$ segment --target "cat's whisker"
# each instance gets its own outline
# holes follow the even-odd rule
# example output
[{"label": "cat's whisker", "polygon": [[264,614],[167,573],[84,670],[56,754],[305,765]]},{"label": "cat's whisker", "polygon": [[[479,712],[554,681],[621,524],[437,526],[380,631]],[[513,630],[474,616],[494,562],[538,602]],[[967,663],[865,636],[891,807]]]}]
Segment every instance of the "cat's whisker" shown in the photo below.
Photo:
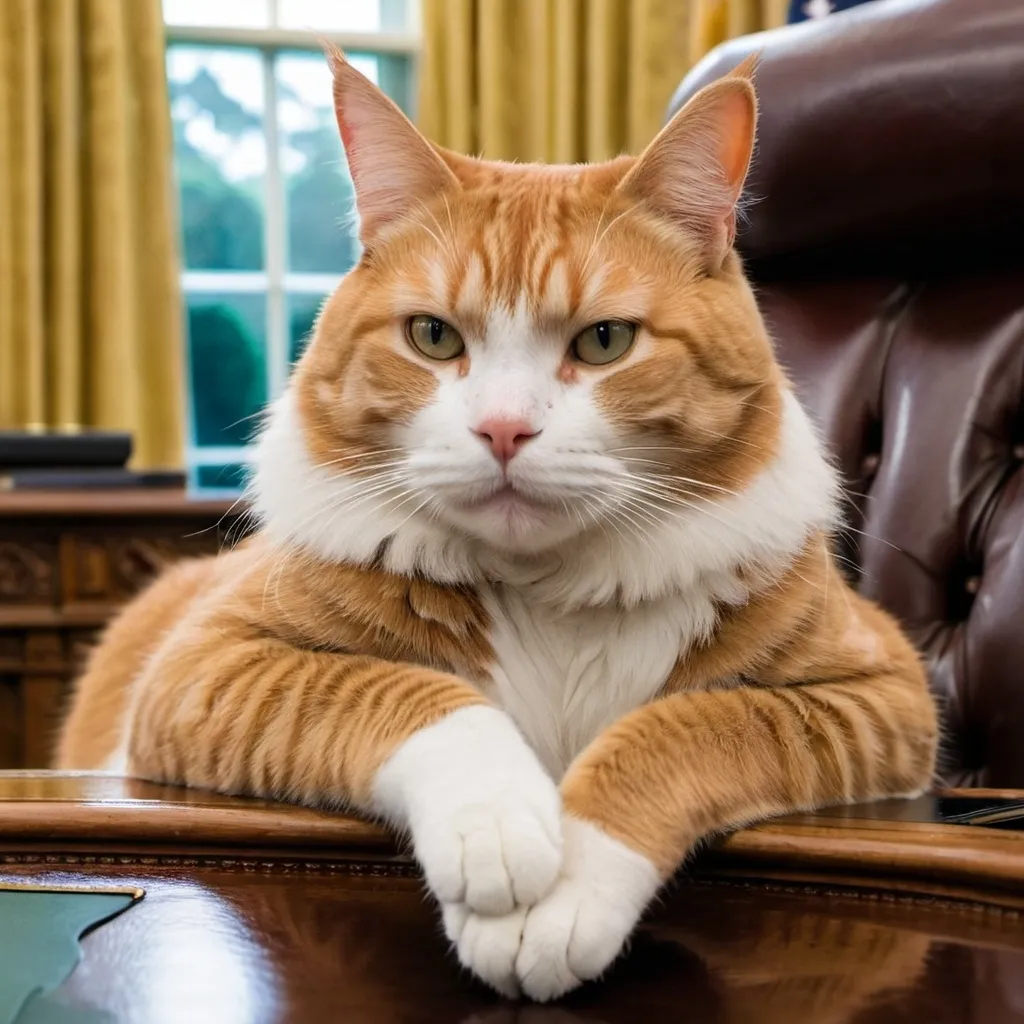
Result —
[{"label": "cat's whisker", "polygon": [[360,491],[348,496],[344,499],[324,510],[328,514],[336,521],[338,514],[349,513],[374,498],[393,490],[396,490],[411,481],[405,480],[396,480]]},{"label": "cat's whisker", "polygon": [[868,573],[855,561],[833,550],[831,553],[832,558],[847,565],[852,569],[856,571],[858,575],[872,583],[878,583],[877,578]]},{"label": "cat's whisker", "polygon": [[[389,510],[392,513],[403,507],[406,503],[414,498],[419,492],[414,488],[409,488],[379,502],[364,513],[368,517],[386,508],[394,502],[399,503]],[[355,506],[342,506],[331,510],[328,526],[333,526],[340,516],[347,514]],[[406,519],[396,530],[405,523]]]},{"label": "cat's whisker", "polygon": [[449,247],[443,242],[436,232],[431,229],[427,224],[422,223],[418,226],[423,230],[435,241],[439,249],[447,254],[451,258],[452,254]]},{"label": "cat's whisker", "polygon": [[[399,483],[406,478],[407,474],[399,470],[392,472],[363,477],[349,477],[346,482],[353,489],[338,500],[343,500],[366,492],[367,488],[386,484],[390,485]],[[311,483],[296,490],[295,497],[301,498],[312,489],[318,489]],[[313,518],[324,510],[324,504],[315,507],[312,513]],[[327,502],[327,508],[333,508],[333,501]],[[308,517],[305,521],[310,521]]]},{"label": "cat's whisker", "polygon": [[[425,507],[430,504],[433,499],[429,496],[428,496],[399,523],[394,532],[396,532],[410,520],[414,516]],[[411,492],[415,495],[421,494],[421,492],[415,491]]]},{"label": "cat's whisker", "polygon": [[322,463],[316,468],[323,469],[334,467],[334,474],[345,474],[356,477],[399,468],[408,467],[405,459],[390,459],[377,462],[353,462],[343,464],[339,462]]},{"label": "cat's whisker", "polygon": [[454,224],[454,219],[452,213],[450,204],[447,196],[442,192],[442,199],[445,206],[450,235],[449,236],[452,240],[452,255],[454,255],[455,247],[454,239],[456,234]]},{"label": "cat's whisker", "polygon": [[573,504],[571,512],[568,501],[564,498],[560,498],[559,500],[567,519],[573,512],[579,520],[582,529],[587,530],[587,525],[582,514],[579,509],[578,505]]},{"label": "cat's whisker", "polygon": [[[450,233],[442,240],[442,236],[446,235],[445,230],[430,207],[424,201],[417,204],[421,211],[428,215],[437,229],[437,234],[424,224],[420,224],[435,241],[441,251],[445,253],[454,265],[458,261],[450,208],[448,210]],[[447,207],[447,198],[444,199]]]},{"label": "cat's whisker", "polygon": [[[355,455],[326,461],[315,465],[316,469],[323,469],[348,463],[356,463],[352,468],[357,470],[363,468],[364,460],[377,457],[376,455],[365,454],[367,455]],[[385,468],[403,464],[406,460],[401,458],[399,459],[385,459],[378,463],[371,464],[376,468]]]},{"label": "cat's whisker", "polygon": [[[407,475],[407,471],[402,469],[396,469],[385,472],[346,476],[342,485],[352,489],[358,489],[382,483],[403,479]],[[317,490],[315,486],[297,489],[294,496],[300,497],[310,489]]]},{"label": "cat's whisker", "polygon": [[593,255],[596,250],[604,219],[607,212],[611,197],[609,195],[605,200],[601,208],[590,246],[582,264],[579,276],[585,275],[590,265]]},{"label": "cat's whisker", "polygon": [[[370,516],[386,508],[394,502],[399,502],[388,512],[395,512],[420,493],[414,488],[409,488],[379,502],[366,511],[365,515]],[[346,508],[336,510],[332,518],[332,524],[340,516],[346,514],[351,509]]]},{"label": "cat's whisker", "polygon": [[886,539],[879,536],[856,528],[848,525],[844,525],[836,531],[838,536],[847,533],[852,533],[873,541],[880,543],[901,554],[906,554],[905,550],[898,545]]},{"label": "cat's whisker", "polygon": [[[686,501],[678,496],[661,493],[655,493],[653,499],[668,502],[674,502],[692,510],[707,515],[728,528],[732,528],[729,524],[695,503]],[[822,589],[820,585],[797,573],[795,569],[790,569],[791,573],[814,589]],[[647,504],[651,507],[649,502],[644,502],[648,492],[641,492],[638,494],[634,494],[631,500],[635,503]],[[693,527],[699,528],[698,523],[692,523]],[[670,514],[670,510],[664,510]]]},{"label": "cat's whisker", "polygon": [[279,556],[265,578],[261,599],[261,606],[265,611],[267,602],[267,594],[272,582],[274,583],[275,600],[280,604],[279,593],[279,580],[286,564],[293,560],[294,552],[288,548],[276,548],[271,550],[277,552]]},{"label": "cat's whisker", "polygon": [[346,483],[350,486],[367,486],[388,481],[405,478],[410,476],[409,470],[405,467],[387,469],[387,471],[370,471],[363,474],[354,474],[346,477]]},{"label": "cat's whisker", "polygon": [[[259,526],[260,518],[256,508],[250,505],[239,514],[226,530],[223,541],[220,547],[221,551],[232,548],[249,532]],[[239,501],[246,496],[243,494]]]},{"label": "cat's whisker", "polygon": [[695,501],[688,501],[675,492],[667,492],[658,489],[648,488],[634,482],[630,482],[620,485],[634,492],[657,498],[667,502],[671,502],[705,515],[728,529],[735,529],[736,526],[725,521]]},{"label": "cat's whisker", "polygon": [[[652,497],[642,493],[632,493],[629,498],[632,502],[642,504],[660,514],[663,518],[678,520],[682,518],[685,510],[693,509],[691,505],[678,499],[665,496]],[[697,521],[691,521],[689,526],[705,536],[710,536],[707,525]]]},{"label": "cat's whisker", "polygon": [[743,512],[688,490],[672,487],[664,481],[674,481],[685,482],[717,492],[723,493],[750,503],[755,507],[769,511],[763,503],[758,501],[748,492],[739,492],[705,481],[700,481],[693,478],[669,475],[664,476],[645,474],[636,474],[631,478],[636,481],[641,481],[647,486],[681,497],[689,498],[694,501],[711,503],[716,510],[726,514],[742,518]]},{"label": "cat's whisker", "polygon": [[[193,531],[183,536],[188,539],[200,537],[219,529],[226,519],[230,517],[239,504],[248,499],[247,491],[243,490],[239,495],[213,524],[200,530]],[[236,522],[243,520],[248,516],[256,515],[251,507],[246,507],[237,517]],[[225,538],[226,542],[230,537],[230,527]]]},{"label": "cat's whisker", "polygon": [[611,501],[607,500],[599,501],[596,497],[584,495],[580,498],[596,524],[601,528],[608,540],[609,544],[614,543],[605,528],[605,524],[612,526],[620,537],[625,541],[626,538],[610,515],[613,507]]},{"label": "cat's whisker", "polygon": [[[601,244],[614,226],[622,219],[636,212],[636,208],[631,205],[612,218],[598,236],[595,231],[595,239],[591,246],[580,273],[581,278],[585,276],[592,260]],[[601,218],[602,220],[605,210],[603,208]]]},{"label": "cat's whisker", "polygon": [[[351,472],[345,469],[340,471],[339,476],[344,475],[344,479],[351,483],[370,481],[376,478],[385,478],[385,469],[389,473],[400,473],[408,470],[404,459],[386,461],[371,467],[360,465],[355,466]],[[310,490],[316,490],[322,487],[322,481],[316,477],[305,482],[303,486],[294,493],[299,496]],[[346,460],[339,459],[317,464],[313,467],[320,470],[336,465]]]},{"label": "cat's whisker", "polygon": [[[693,448],[680,445],[634,445],[603,450],[605,454],[613,454],[632,451],[662,451],[674,453],[705,453],[705,448]],[[723,440],[740,440],[723,437]]]},{"label": "cat's whisker", "polygon": [[[612,510],[612,524],[617,519],[624,524],[628,523],[632,529],[630,535],[640,541],[655,558],[659,558],[659,553],[650,536],[649,532],[642,524],[638,523],[629,509],[620,504]],[[621,536],[626,537],[619,531]],[[627,502],[627,506],[631,503]]]},{"label": "cat's whisker", "polygon": [[612,538],[607,529],[606,521],[600,513],[600,509],[595,511],[595,503],[592,499],[584,497],[582,501],[584,510],[591,520],[591,524],[600,529],[608,544],[613,544]]},{"label": "cat's whisker", "polygon": [[748,401],[743,401],[744,406],[751,409],[762,412],[778,420],[781,420],[781,414],[776,410],[769,409],[760,405],[758,405]]},{"label": "cat's whisker", "polygon": [[253,413],[241,417],[237,419],[223,428],[225,432],[251,420],[261,420],[269,418],[269,407],[259,409]]},{"label": "cat's whisker", "polygon": [[[662,451],[686,454],[706,454],[708,446],[700,447],[690,447],[679,445],[634,445],[608,449],[604,453],[611,454],[632,451]],[[734,444],[761,452],[765,451],[764,447],[752,441],[730,435],[717,432],[707,432],[716,444]]]},{"label": "cat's whisker", "polygon": [[750,497],[732,489],[695,478],[678,475],[662,475],[657,476],[638,474],[636,478],[646,482],[663,481],[674,481],[688,484],[739,498]]},{"label": "cat's whisker", "polygon": [[661,525],[663,520],[654,513],[662,511],[651,503],[639,499],[635,496],[631,496],[621,495],[621,502],[629,507],[639,515],[648,523],[653,527],[657,527]]},{"label": "cat's whisker", "polygon": [[[644,507],[643,503],[628,496],[621,496],[614,511],[632,525],[634,529],[634,535],[644,543],[653,554],[657,555],[657,551],[652,542],[648,530],[644,528],[644,523],[655,528],[660,525],[659,521]],[[634,516],[641,516],[641,522],[638,522]]]},{"label": "cat's whisker", "polygon": [[329,517],[330,524],[334,523],[339,515],[352,510],[376,496],[380,494],[400,487],[405,480],[400,478],[385,483],[367,487],[339,496],[334,500],[317,506],[305,517],[298,523],[295,529],[299,531],[310,523],[323,516]]},{"label": "cat's whisker", "polygon": [[337,454],[350,453],[349,457],[353,459],[359,459],[375,457],[380,455],[406,451],[404,447],[381,448],[360,452],[353,453],[350,446],[345,448],[327,449],[327,454]]},{"label": "cat's whisker", "polygon": [[619,460],[628,463],[636,463],[648,465],[662,466],[670,469],[672,464],[662,460],[647,459],[636,457],[624,457]]}]

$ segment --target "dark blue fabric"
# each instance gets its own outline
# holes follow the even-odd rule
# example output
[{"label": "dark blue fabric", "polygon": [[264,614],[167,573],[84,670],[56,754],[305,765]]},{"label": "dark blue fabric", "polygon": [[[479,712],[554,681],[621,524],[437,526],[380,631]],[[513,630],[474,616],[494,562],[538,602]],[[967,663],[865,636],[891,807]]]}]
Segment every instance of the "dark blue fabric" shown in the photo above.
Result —
[{"label": "dark blue fabric", "polygon": [[868,2],[877,2],[877,0],[790,0],[788,22],[793,23],[818,18]]}]

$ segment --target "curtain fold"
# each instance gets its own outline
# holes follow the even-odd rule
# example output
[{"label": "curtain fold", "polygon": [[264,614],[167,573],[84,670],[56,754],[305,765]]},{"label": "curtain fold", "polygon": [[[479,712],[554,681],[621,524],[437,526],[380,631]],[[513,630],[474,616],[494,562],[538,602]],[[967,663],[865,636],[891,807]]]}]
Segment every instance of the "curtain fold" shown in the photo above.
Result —
[{"label": "curtain fold", "polygon": [[162,15],[159,0],[4,0],[0,5],[0,428],[77,430],[92,427],[129,430],[134,434],[136,467],[180,466],[184,430],[182,321],[171,171],[171,129],[165,73]]},{"label": "curtain fold", "polygon": [[693,63],[717,45],[732,38],[780,26],[787,22],[790,0],[692,0],[694,7],[693,32],[691,36],[690,58]]},{"label": "curtain fold", "polygon": [[785,23],[787,0],[424,0],[424,49],[420,66],[419,122],[426,135],[441,145],[492,159],[559,162],[604,160],[621,152],[637,152],[658,132],[671,94],[689,67],[713,46],[731,36]]}]

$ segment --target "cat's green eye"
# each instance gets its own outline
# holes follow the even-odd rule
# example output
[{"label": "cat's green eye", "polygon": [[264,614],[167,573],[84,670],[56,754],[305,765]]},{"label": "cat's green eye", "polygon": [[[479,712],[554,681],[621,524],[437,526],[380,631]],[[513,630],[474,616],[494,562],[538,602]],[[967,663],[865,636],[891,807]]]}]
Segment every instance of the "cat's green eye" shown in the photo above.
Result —
[{"label": "cat's green eye", "polygon": [[571,349],[574,356],[581,362],[592,365],[604,365],[614,361],[626,353],[633,344],[637,326],[629,322],[617,320],[605,320],[592,325],[584,330],[574,339]]},{"label": "cat's green eye", "polygon": [[412,345],[421,353],[431,359],[442,361],[454,359],[461,355],[465,349],[464,341],[455,329],[439,318],[428,315],[418,315],[410,318],[407,325],[407,334]]}]

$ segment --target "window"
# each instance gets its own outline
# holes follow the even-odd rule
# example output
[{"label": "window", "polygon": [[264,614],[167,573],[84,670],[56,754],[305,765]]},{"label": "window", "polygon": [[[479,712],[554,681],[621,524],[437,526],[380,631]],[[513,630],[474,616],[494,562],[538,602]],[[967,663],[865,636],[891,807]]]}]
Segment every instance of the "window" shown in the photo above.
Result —
[{"label": "window", "polygon": [[245,476],[249,444],[264,405],[279,394],[304,347],[322,301],[358,257],[352,188],[334,118],[330,75],[320,44],[325,37],[340,45],[354,65],[410,113],[414,60],[418,47],[417,0],[163,0],[168,42],[167,63],[182,239],[183,285],[188,337],[189,435],[187,458],[191,486],[202,491],[237,491]]}]

